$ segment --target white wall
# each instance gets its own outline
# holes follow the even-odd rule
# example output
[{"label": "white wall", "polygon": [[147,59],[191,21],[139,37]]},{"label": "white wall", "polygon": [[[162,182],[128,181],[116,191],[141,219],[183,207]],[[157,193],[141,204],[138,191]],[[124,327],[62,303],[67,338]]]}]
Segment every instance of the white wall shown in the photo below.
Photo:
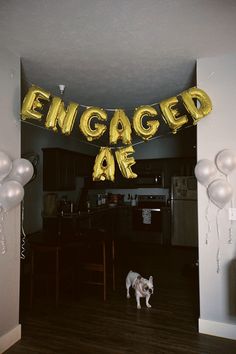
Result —
[{"label": "white wall", "polygon": [[[7,254],[0,254],[0,351],[1,353],[19,339],[20,339],[21,333],[19,322],[19,281],[20,261],[19,257],[20,253],[20,208],[19,206],[8,212],[3,223],[4,231],[7,242]],[[20,123],[19,119],[20,89],[20,59],[1,47],[0,60],[0,110],[1,116],[0,120],[1,124],[0,133],[0,150],[5,152],[13,159],[20,157]]]},{"label": "white wall", "polygon": [[[209,223],[211,230],[209,233],[209,243],[205,244],[205,239],[208,228],[208,223],[206,219],[206,208],[208,204],[208,199],[205,188],[198,183],[198,208],[199,230],[200,296],[200,309],[199,330],[200,332],[228,338],[236,339],[236,221],[233,222],[233,242],[229,245],[228,240],[230,223],[228,219],[228,211],[230,204],[226,205],[224,209],[219,212],[218,221],[220,242],[218,243],[218,238],[216,218],[218,209],[214,204],[210,203],[209,214]],[[223,57],[199,59],[197,63],[197,86],[207,92],[211,98],[213,103],[213,109],[212,113],[198,124],[197,133],[197,150],[198,160],[205,158],[214,161],[216,154],[223,149],[231,149],[236,151],[236,120],[235,109],[236,87],[236,55],[231,55]],[[220,272],[217,274],[216,259],[218,245],[220,246]],[[229,177],[230,182],[236,192],[236,170]],[[218,177],[225,178],[219,172]],[[235,206],[235,192],[233,200]]]}]

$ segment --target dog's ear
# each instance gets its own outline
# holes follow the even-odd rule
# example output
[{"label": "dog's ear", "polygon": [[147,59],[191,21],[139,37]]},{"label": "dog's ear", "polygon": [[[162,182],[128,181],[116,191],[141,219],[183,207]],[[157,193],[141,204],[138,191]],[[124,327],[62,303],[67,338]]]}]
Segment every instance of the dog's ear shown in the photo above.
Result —
[{"label": "dog's ear", "polygon": [[142,277],[139,275],[137,277],[138,280],[141,280]]},{"label": "dog's ear", "polygon": [[153,276],[151,276],[150,275],[149,280],[153,285]]}]

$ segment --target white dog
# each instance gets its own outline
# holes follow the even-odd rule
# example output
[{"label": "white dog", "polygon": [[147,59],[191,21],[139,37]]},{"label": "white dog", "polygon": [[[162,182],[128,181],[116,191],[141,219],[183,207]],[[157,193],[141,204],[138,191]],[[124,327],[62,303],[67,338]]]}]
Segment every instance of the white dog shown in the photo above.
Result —
[{"label": "white dog", "polygon": [[148,280],[144,278],[139,275],[141,274],[131,271],[127,274],[126,280],[127,298],[130,298],[130,295],[129,290],[131,285],[135,290],[135,293],[137,305],[137,309],[141,309],[140,300],[141,296],[146,298],[146,306],[151,309],[151,305],[149,304],[149,300],[152,293],[153,295],[153,278],[151,275]]}]

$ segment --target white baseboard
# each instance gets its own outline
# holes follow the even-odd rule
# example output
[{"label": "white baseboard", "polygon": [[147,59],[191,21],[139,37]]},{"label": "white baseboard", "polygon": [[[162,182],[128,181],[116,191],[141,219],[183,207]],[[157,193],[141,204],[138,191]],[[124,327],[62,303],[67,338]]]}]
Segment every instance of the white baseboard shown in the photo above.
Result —
[{"label": "white baseboard", "polygon": [[2,353],[8,349],[19,340],[21,339],[21,326],[20,324],[14,328],[0,337],[0,353]]},{"label": "white baseboard", "polygon": [[199,333],[200,333],[221,337],[236,340],[236,324],[231,324],[222,322],[208,321],[210,320],[199,319]]}]

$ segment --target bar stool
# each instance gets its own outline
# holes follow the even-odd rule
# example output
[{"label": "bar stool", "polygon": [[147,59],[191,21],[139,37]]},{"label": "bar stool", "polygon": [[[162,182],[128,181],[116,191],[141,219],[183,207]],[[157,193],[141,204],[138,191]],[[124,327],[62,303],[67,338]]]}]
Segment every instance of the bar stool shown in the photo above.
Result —
[{"label": "bar stool", "polygon": [[[83,278],[83,283],[103,286],[103,300],[106,301],[107,297],[107,289],[108,281],[107,283],[108,276],[111,272],[112,280],[112,289],[115,290],[115,243],[114,239],[110,239],[108,234],[105,230],[101,229],[89,229],[82,232],[83,236],[83,246],[80,246],[80,256],[79,265],[86,279]],[[97,272],[97,274],[102,279],[93,278]]]},{"label": "bar stool", "polygon": [[62,273],[65,269],[62,269],[62,256],[65,252],[69,252],[68,258],[70,258],[70,270],[72,267],[74,272],[76,269],[73,263],[73,256],[79,246],[79,242],[66,242],[54,241],[36,240],[38,241],[31,240],[30,243],[30,303],[30,307],[32,307],[33,303],[35,288],[35,279],[36,275],[40,275],[35,272],[36,255],[42,265],[43,268],[44,264],[43,265],[44,257],[49,256],[51,261],[50,263],[50,267],[52,266],[54,272],[55,292],[55,304],[58,305],[59,301],[60,289]]},{"label": "bar stool", "polygon": [[31,250],[30,263],[30,307],[32,307],[33,303],[34,293],[34,289],[35,283],[34,285],[35,273],[35,255],[41,253],[52,253],[55,258],[55,301],[56,305],[58,305],[59,297],[59,278],[60,280],[59,272],[60,268],[59,267],[60,260],[61,246],[56,244],[45,244],[41,243],[31,242],[30,246]]}]

